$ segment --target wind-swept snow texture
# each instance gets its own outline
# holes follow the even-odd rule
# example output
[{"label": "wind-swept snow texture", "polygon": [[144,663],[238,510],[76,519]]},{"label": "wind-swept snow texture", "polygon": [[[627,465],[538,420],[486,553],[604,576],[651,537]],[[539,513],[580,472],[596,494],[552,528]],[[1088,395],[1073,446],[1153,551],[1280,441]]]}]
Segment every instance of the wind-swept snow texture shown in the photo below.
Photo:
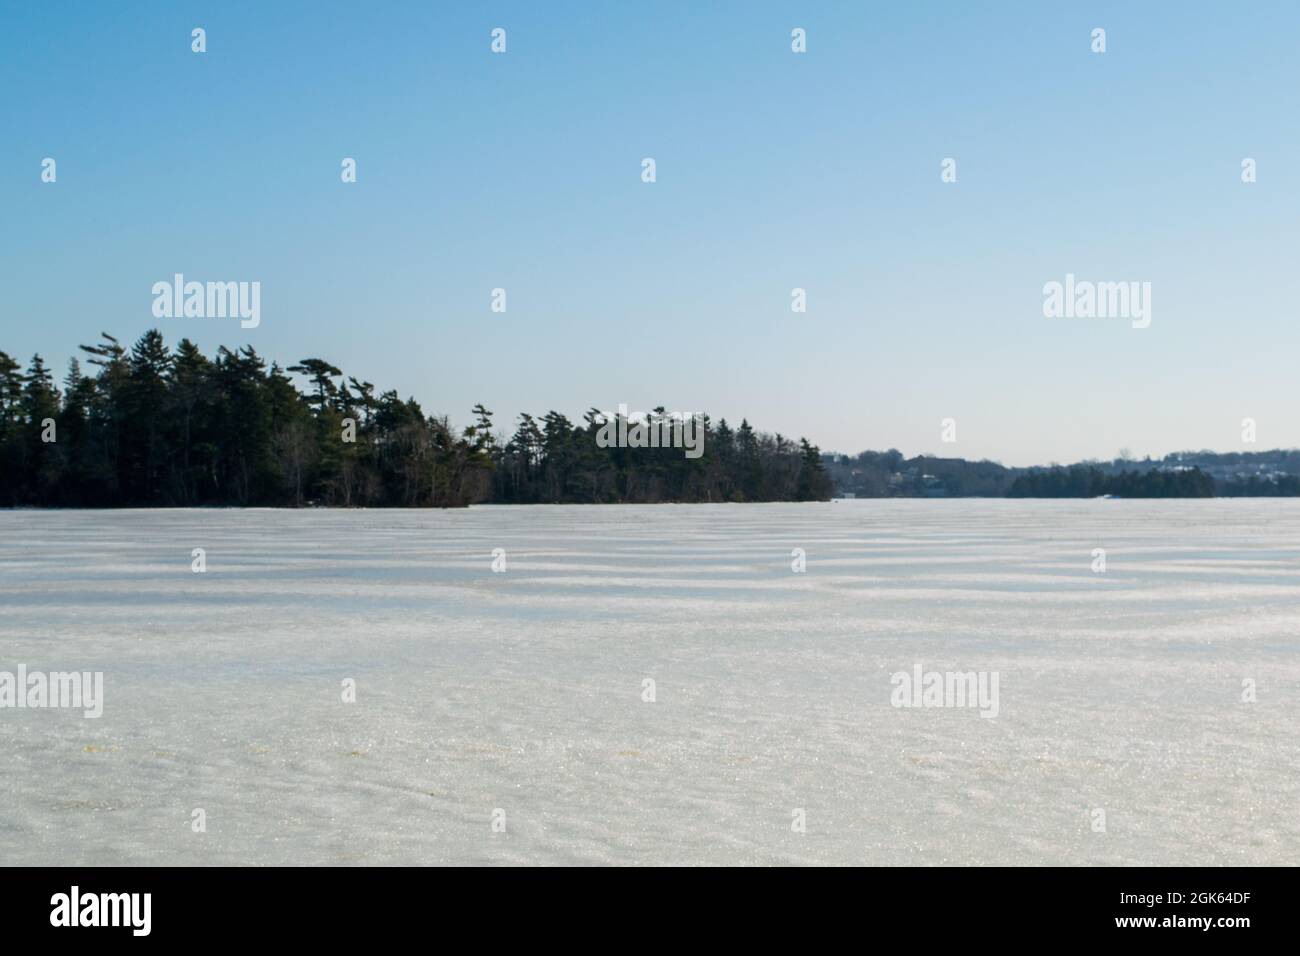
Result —
[{"label": "wind-swept snow texture", "polygon": [[[1300,849],[1300,501],[1275,499],[1166,501],[838,501],[834,503],[695,506],[480,507],[462,511],[0,511],[0,671],[104,671],[104,716],[87,720],[79,710],[0,708],[0,862],[7,864],[1296,864]],[[891,706],[891,674],[924,670],[998,673],[1000,712]],[[192,573],[192,549],[205,548],[207,572]],[[792,572],[792,549],[806,550],[806,573]],[[1106,572],[1094,572],[1094,548],[1105,548]],[[356,680],[356,703],[344,703],[344,680]],[[505,572],[491,570],[495,548],[505,549]]]}]

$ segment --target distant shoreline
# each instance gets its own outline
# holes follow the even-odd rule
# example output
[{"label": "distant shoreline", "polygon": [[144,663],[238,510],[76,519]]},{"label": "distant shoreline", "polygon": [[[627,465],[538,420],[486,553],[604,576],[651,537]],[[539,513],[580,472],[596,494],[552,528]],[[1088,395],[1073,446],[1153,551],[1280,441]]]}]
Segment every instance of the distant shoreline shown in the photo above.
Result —
[{"label": "distant shoreline", "polygon": [[[512,431],[501,431],[482,403],[472,408],[473,425],[457,428],[450,420],[313,356],[282,368],[247,346],[206,356],[187,338],[169,349],[158,330],[149,330],[129,348],[105,332],[98,343],[80,346],[91,373],[73,359],[60,387],[37,354],[26,368],[0,351],[0,506],[44,506],[76,508],[229,507],[457,508],[477,504],[594,504],[825,501],[835,498],[1156,498],[1300,496],[1300,451],[1184,452],[1135,462],[1126,451],[1114,460],[1013,469],[991,461],[921,455],[908,458],[895,449],[847,455],[824,453],[808,441],[697,413],[602,411],[594,406],[575,422],[559,411],[521,415]],[[956,446],[955,431],[940,433]]]},{"label": "distant shoreline", "polygon": [[226,512],[238,511],[313,512],[362,512],[393,513],[422,511],[451,513],[486,508],[492,509],[574,507],[595,509],[629,507],[697,507],[724,506],[742,508],[769,505],[797,505],[822,506],[852,503],[923,502],[938,504],[975,501],[1028,503],[1033,502],[1068,502],[1111,501],[1118,502],[1197,501],[1216,502],[1293,499],[1290,495],[1153,497],[1129,497],[1113,496],[1077,497],[973,496],[927,497],[834,498],[806,501],[709,502],[703,501],[607,502],[481,502],[459,507],[419,506],[265,505],[120,505],[98,506],[54,506],[34,505],[0,506],[0,513],[39,513],[143,511]]}]

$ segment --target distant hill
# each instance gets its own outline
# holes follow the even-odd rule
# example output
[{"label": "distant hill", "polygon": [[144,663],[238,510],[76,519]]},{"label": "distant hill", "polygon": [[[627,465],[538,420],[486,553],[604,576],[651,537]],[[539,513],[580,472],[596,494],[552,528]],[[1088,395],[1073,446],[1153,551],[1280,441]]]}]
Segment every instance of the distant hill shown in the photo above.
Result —
[{"label": "distant hill", "polygon": [[1186,451],[1169,454],[1162,459],[1087,461],[1067,466],[1052,465],[1010,469],[995,462],[925,456],[906,457],[893,449],[884,452],[866,451],[854,456],[826,454],[823,462],[839,496],[864,497],[1093,497],[1107,494],[1130,497],[1300,496],[1300,450],[1272,450],[1253,452]]}]

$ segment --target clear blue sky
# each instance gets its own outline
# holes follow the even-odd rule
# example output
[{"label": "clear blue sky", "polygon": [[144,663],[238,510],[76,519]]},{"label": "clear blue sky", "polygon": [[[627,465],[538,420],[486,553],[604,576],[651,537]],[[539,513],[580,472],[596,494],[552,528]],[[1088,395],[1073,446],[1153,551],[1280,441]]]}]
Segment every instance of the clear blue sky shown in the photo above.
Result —
[{"label": "clear blue sky", "polygon": [[[590,406],[704,410],[847,452],[884,447],[1030,463],[1204,447],[1238,449],[1242,417],[1258,420],[1259,448],[1300,445],[1297,231],[1300,227],[1300,7],[1297,3],[649,3],[6,3],[0,35],[0,347],[25,361],[38,350],[61,372],[76,346],[106,329],[128,342],[156,324],[172,343],[187,334],[205,349],[249,344],[285,365],[315,355],[467,424],[471,405],[482,400],[509,431],[519,411],[580,413]],[[262,326],[245,331],[232,319],[153,319],[150,286],[177,271],[191,279],[261,281]],[[1042,285],[1065,277],[1152,282],[1153,325],[1043,318]],[[790,312],[790,288],[808,289],[808,313]],[[359,183],[340,183],[342,157],[356,157]],[[489,31],[507,29],[508,53],[489,53]],[[489,311],[491,288],[508,289],[508,313]],[[940,160],[957,158],[958,183],[940,183]],[[939,442],[941,418],[957,419],[958,443]],[[808,54],[789,52],[794,26],[808,30]],[[1258,183],[1240,183],[1242,158],[1258,160]],[[207,29],[208,53],[190,52],[192,27]],[[57,159],[58,183],[40,183],[40,161]],[[1089,32],[1107,29],[1107,53],[1091,53]],[[644,156],[657,159],[658,182],[640,182]]]}]

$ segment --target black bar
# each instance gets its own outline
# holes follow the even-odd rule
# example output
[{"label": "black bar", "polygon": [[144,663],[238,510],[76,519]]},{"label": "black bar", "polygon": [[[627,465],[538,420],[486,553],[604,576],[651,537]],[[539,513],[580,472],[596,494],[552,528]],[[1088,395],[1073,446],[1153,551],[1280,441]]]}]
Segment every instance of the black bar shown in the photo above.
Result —
[{"label": "black bar", "polygon": [[[861,939],[885,939],[902,931],[918,944],[1109,941],[1225,945],[1291,936],[1294,871],[1275,868],[1027,868],[771,870],[648,869],[595,874],[581,870],[479,869],[449,873],[407,868],[168,868],[0,868],[0,914],[7,942],[57,942],[75,931],[79,940],[216,944],[280,941],[331,946],[407,937],[448,942],[463,934],[484,942],[506,933],[535,933],[535,944],[552,937],[586,937],[622,948],[618,938],[680,943],[679,928],[698,924],[701,937],[763,938],[776,930],[819,936],[837,926]],[[148,935],[136,935],[144,910],[122,910],[121,926],[51,926],[58,893],[70,897],[75,885],[81,902],[95,894],[150,894]]]}]

